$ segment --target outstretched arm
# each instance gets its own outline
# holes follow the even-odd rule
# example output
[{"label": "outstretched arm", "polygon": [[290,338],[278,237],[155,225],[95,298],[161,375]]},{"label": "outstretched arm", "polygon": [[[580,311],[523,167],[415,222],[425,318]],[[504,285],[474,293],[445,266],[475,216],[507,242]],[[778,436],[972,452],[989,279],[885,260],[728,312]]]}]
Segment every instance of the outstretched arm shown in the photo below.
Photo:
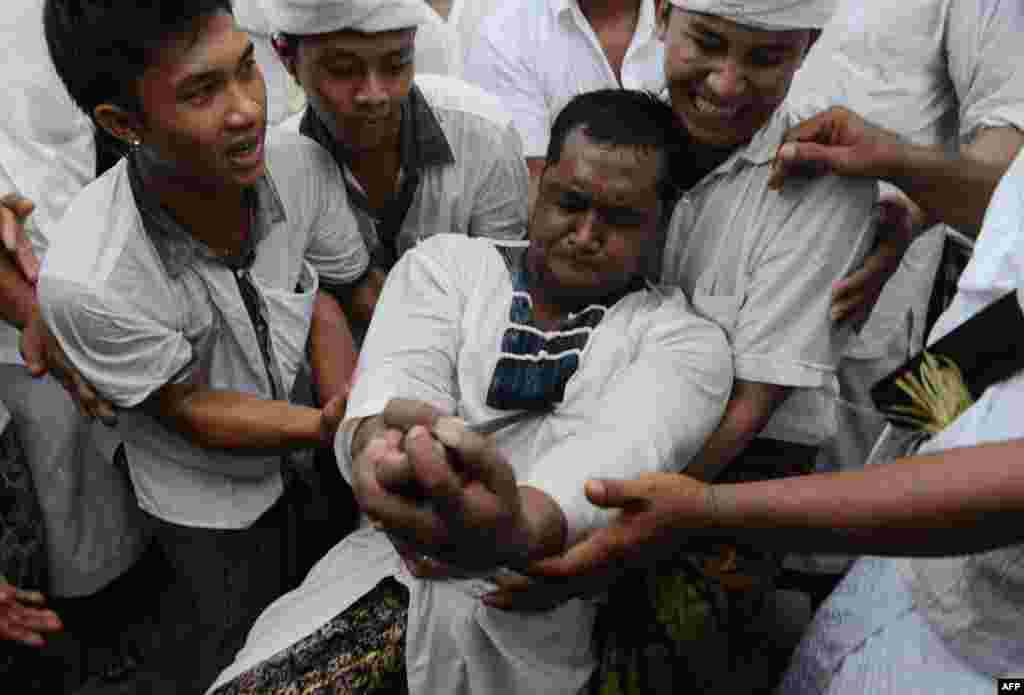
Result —
[{"label": "outstretched arm", "polygon": [[650,475],[631,480],[589,481],[586,490],[589,499],[599,506],[619,510],[615,521],[563,556],[536,565],[535,572],[549,577],[586,577],[619,565],[646,566],[693,539],[728,539],[786,551],[909,556],[942,556],[980,552],[1023,541],[1024,533],[1018,521],[1024,509],[1024,470],[1018,464],[1024,449],[1024,440],[953,449],[929,455],[916,456],[852,472],[807,475],[770,481],[711,486],[682,475]]}]

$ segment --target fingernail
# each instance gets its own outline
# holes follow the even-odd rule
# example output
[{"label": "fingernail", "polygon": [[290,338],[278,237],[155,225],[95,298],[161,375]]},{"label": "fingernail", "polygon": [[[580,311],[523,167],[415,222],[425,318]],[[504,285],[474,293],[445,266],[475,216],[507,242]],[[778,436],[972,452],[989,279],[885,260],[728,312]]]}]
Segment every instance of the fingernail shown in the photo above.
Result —
[{"label": "fingernail", "polygon": [[593,498],[601,498],[603,499],[606,493],[606,489],[604,483],[599,480],[591,480],[586,483],[586,491],[588,495]]},{"label": "fingernail", "polygon": [[434,426],[434,433],[442,443],[451,448],[458,448],[460,444],[465,425],[464,421],[459,418],[451,417],[444,417],[438,419]]},{"label": "fingernail", "polygon": [[418,440],[430,436],[429,431],[421,425],[414,425],[406,434],[406,438],[410,440]]}]

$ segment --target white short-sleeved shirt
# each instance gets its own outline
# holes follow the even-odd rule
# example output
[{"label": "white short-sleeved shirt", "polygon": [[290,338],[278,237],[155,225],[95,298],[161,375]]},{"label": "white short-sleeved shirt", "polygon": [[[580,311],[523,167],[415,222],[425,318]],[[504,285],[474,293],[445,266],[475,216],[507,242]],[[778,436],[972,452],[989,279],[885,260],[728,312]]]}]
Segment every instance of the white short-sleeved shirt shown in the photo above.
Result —
[{"label": "white short-sleeved shirt", "polygon": [[[189,381],[216,389],[240,391],[272,399],[274,388],[234,273],[226,266],[196,252],[196,242],[182,233],[181,238],[156,235],[144,225],[129,178],[127,160],[123,160],[75,199],[56,231],[56,242],[46,256],[39,283],[39,296],[45,320],[76,367],[106,397],[122,409],[118,428],[125,445],[132,480],[140,506],[154,516],[181,525],[215,528],[246,528],[277,500],[282,490],[278,456],[243,456],[202,449],[135,407],[167,383]],[[268,174],[259,185],[258,241],[250,276],[260,295],[270,331],[274,365],[287,395],[303,358],[318,279],[337,284],[353,282],[365,269],[369,260],[336,168],[323,148],[297,135],[270,131],[266,144]]]},{"label": "white short-sleeved shirt", "polygon": [[873,241],[872,211],[878,195],[876,183],[830,176],[792,183],[779,192],[767,189],[771,162],[787,128],[796,120],[782,107],[752,140],[685,194],[677,206],[669,226],[662,259],[662,282],[681,285],[697,311],[724,327],[733,348],[737,379],[796,387],[760,435],[764,437],[817,446],[836,431],[833,395],[838,391],[835,369],[849,332],[830,320],[831,285],[858,265]]},{"label": "white short-sleeved shirt", "polygon": [[[803,118],[834,105],[844,106],[916,143],[926,145],[944,144],[953,151],[981,128],[1011,126],[1024,129],[1024,15],[1024,5],[1017,0],[908,0],[896,3],[879,0],[843,0],[797,74],[789,92],[788,103]],[[913,346],[921,345],[930,293],[942,246],[942,234],[927,234],[918,239],[906,253],[900,271],[890,280],[867,324],[847,347],[849,356],[865,359],[882,357],[894,334],[907,332],[907,312],[911,311],[910,339]],[[905,354],[893,356],[898,364]]]},{"label": "white short-sleeved shirt", "polygon": [[[509,117],[494,97],[459,79],[437,75],[418,75],[415,79],[417,95],[409,117],[415,124],[416,139],[409,147],[417,151],[408,159],[420,159],[420,183],[395,241],[399,256],[422,240],[437,233],[450,233],[510,240],[521,240],[527,219],[528,173],[523,157],[521,141]],[[343,171],[353,204],[362,222],[361,229],[370,252],[380,243],[370,211],[359,205],[366,196],[340,153],[335,157]],[[283,126],[289,129],[299,130],[301,118],[295,117]],[[403,161],[403,177],[410,162]],[[332,142],[323,143],[330,150]]]},{"label": "white short-sleeved shirt", "polygon": [[593,29],[575,0],[511,0],[483,21],[474,45],[469,49],[464,73],[467,79],[500,98],[523,138],[525,157],[545,157],[550,131],[556,116],[571,99],[580,94],[600,89],[620,87],[658,92],[664,88],[664,47],[657,34],[654,0],[642,0],[636,31],[622,66],[620,84]]},{"label": "white short-sleeved shirt", "polygon": [[[583,486],[588,477],[631,477],[645,472],[680,469],[695,455],[720,419],[731,390],[731,361],[722,329],[694,314],[678,288],[631,292],[610,307],[587,340],[578,368],[555,411],[494,435],[521,482],[547,491],[564,511],[572,540],[607,522],[607,515],[584,499]],[[487,608],[478,598],[492,585],[484,580],[437,582],[416,580],[408,574],[384,533],[365,527],[336,546],[312,572],[300,588],[271,605],[257,621],[235,663],[217,681],[222,684],[310,634],[388,576],[395,576],[411,589],[406,654],[410,693],[502,693],[513,695],[580,692],[594,667],[590,645],[594,606],[578,599],[547,613],[524,615]],[[392,397],[420,399],[473,423],[502,414],[487,405],[487,395],[510,317],[514,286],[511,274],[495,242],[445,234],[426,241],[404,256],[390,274],[362,352],[348,413],[352,419],[379,414]],[[338,461],[347,475],[351,465],[348,438],[343,430],[337,438]]]}]

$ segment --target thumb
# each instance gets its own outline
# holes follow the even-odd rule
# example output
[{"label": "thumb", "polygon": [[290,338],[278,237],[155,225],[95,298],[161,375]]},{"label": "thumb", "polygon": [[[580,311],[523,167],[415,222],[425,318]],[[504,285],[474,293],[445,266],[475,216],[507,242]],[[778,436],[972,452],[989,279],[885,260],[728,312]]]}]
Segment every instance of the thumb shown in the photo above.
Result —
[{"label": "thumb", "polygon": [[834,170],[841,167],[846,151],[846,147],[824,145],[814,142],[801,141],[784,143],[779,149],[777,155],[782,164],[804,169],[809,167],[819,172]]},{"label": "thumb", "polygon": [[595,479],[587,482],[585,486],[585,492],[589,501],[600,508],[623,508],[635,503],[641,499],[641,494],[638,488],[640,484],[634,480],[600,479]]},{"label": "thumb", "polygon": [[14,213],[17,217],[22,218],[26,217],[34,211],[35,205],[32,200],[17,193],[10,193],[0,197],[0,206],[6,207]]},{"label": "thumb", "polygon": [[35,331],[31,330],[26,327],[21,336],[20,343],[20,352],[31,375],[38,378],[46,374],[48,370],[45,359],[45,348],[40,337]]}]

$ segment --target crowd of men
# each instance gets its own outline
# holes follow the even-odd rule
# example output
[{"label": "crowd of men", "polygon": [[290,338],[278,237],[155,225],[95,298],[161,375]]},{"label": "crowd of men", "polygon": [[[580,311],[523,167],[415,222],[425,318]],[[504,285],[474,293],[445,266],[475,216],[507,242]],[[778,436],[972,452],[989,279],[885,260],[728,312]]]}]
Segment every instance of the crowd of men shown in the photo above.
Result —
[{"label": "crowd of men", "polygon": [[[729,691],[804,693],[988,692],[995,677],[1024,675],[1021,440],[1019,375],[996,382],[933,437],[889,424],[870,397],[874,383],[1005,295],[1023,291],[1024,168],[1024,5],[1004,0],[666,0],[154,0],[16,0],[0,23],[10,113],[0,130],[0,390],[0,669],[42,693],[656,693]],[[779,586],[803,590],[820,609],[797,641],[765,616]]]}]

